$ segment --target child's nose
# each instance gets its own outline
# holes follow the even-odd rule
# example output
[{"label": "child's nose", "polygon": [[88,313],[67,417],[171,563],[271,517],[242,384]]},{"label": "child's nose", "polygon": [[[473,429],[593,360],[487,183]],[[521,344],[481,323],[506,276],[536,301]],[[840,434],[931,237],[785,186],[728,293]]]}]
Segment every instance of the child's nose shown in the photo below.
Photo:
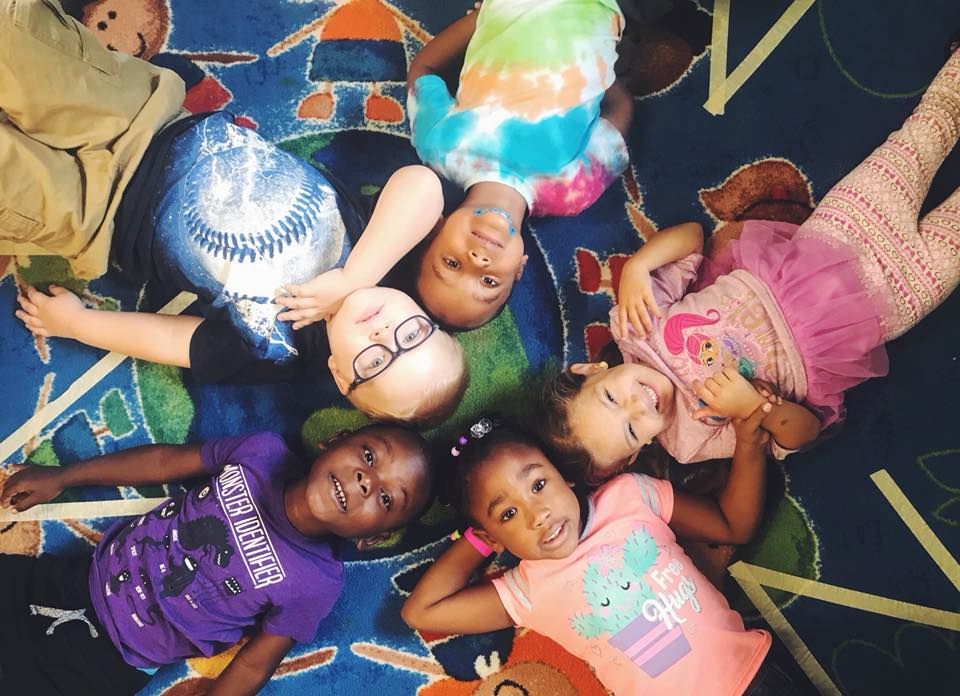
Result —
[{"label": "child's nose", "polygon": [[490,262],[489,255],[483,251],[478,249],[471,249],[469,252],[471,259],[475,264],[482,267],[486,267]]},{"label": "child's nose", "polygon": [[535,510],[533,516],[534,526],[538,528],[541,527],[547,523],[550,517],[550,509],[546,506],[541,506]]},{"label": "child's nose", "polygon": [[392,328],[391,322],[386,322],[382,324],[374,327],[371,333],[371,339],[382,343],[384,338],[390,335],[390,331]]},{"label": "child's nose", "polygon": [[355,476],[363,498],[368,496],[373,487],[369,477],[363,470],[357,470]]}]

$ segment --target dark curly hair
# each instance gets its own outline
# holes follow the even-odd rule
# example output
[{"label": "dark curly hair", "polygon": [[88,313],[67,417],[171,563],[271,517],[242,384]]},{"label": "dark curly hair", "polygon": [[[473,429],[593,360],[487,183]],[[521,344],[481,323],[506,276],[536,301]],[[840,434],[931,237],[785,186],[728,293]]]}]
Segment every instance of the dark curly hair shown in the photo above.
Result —
[{"label": "dark curly hair", "polygon": [[465,445],[454,445],[460,454],[454,457],[449,452],[450,464],[447,468],[449,479],[447,483],[447,497],[460,513],[478,526],[483,526],[470,514],[470,491],[474,473],[485,462],[500,448],[506,446],[527,446],[548,453],[542,442],[534,435],[494,414],[484,414],[471,422],[476,423],[482,418],[488,419],[493,428],[481,438],[473,438],[467,431]]}]

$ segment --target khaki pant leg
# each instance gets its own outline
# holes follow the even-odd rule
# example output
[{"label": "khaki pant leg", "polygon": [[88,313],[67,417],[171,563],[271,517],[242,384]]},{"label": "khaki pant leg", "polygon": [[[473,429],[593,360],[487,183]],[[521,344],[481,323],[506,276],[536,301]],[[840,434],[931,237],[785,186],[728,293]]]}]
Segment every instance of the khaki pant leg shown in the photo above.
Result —
[{"label": "khaki pant leg", "polygon": [[67,258],[78,277],[95,277],[106,271],[114,216],[124,191],[154,134],[179,114],[184,94],[183,82],[174,73],[135,58],[102,48],[83,26],[65,14],[55,0],[0,0],[0,108],[5,118],[0,124],[0,239],[33,242]]}]

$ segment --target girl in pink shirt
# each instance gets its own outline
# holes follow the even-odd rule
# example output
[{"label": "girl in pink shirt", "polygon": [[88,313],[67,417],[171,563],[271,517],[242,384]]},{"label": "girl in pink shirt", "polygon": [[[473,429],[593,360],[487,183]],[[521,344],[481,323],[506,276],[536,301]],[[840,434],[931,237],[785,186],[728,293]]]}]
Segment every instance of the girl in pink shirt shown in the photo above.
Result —
[{"label": "girl in pink shirt", "polygon": [[[487,418],[480,419],[454,448],[459,508],[475,525],[443,554],[424,575],[402,608],[403,619],[415,629],[436,632],[480,633],[520,624],[547,636],[590,664],[602,684],[618,696],[695,693],[701,696],[736,696],[740,694],[797,694],[786,676],[765,660],[772,639],[764,630],[746,630],[741,618],[685,555],[674,535],[725,543],[744,543],[754,532],[762,510],[765,472],[764,445],[768,436],[759,424],[771,405],[766,403],[744,420],[735,420],[738,440],[729,482],[714,500],[675,491],[669,482],[637,474],[620,475],[587,496],[578,494],[554,467],[535,438]],[[505,549],[522,560],[500,577],[471,584],[472,575],[491,552]]]},{"label": "girl in pink shirt", "polygon": [[920,220],[918,212],[936,171],[960,136],[960,50],[952,54],[904,125],[830,191],[803,225],[751,220],[708,267],[702,267],[702,229],[693,222],[664,230],[645,244],[624,266],[619,291],[620,304],[611,311],[611,329],[626,364],[608,369],[607,363],[575,364],[547,387],[546,436],[569,469],[597,483],[623,469],[654,438],[680,463],[732,456],[736,437],[729,418],[746,416],[770,397],[776,404],[761,425],[771,434],[770,450],[780,458],[815,441],[823,428],[841,420],[844,391],[870,377],[887,374],[885,343],[907,331],[951,293],[960,279],[960,188]]}]

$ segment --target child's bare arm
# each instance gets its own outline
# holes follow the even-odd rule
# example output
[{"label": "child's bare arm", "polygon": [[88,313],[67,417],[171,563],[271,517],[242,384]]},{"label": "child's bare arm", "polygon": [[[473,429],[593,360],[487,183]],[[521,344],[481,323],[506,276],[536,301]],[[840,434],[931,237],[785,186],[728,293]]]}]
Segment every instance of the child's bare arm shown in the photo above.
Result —
[{"label": "child's bare arm", "polygon": [[207,692],[207,696],[244,696],[256,694],[269,680],[294,643],[294,639],[269,634],[261,632],[250,639],[237,653]]},{"label": "child's bare arm", "polygon": [[347,295],[357,289],[377,285],[391,268],[428,235],[442,214],[443,196],[440,181],[436,174],[423,165],[410,165],[397,170],[389,179],[381,192],[371,218],[359,240],[351,252],[343,268],[330,270],[303,284],[285,286],[286,296],[278,296],[275,301],[288,309],[277,316],[279,320],[294,322],[293,328],[297,329],[327,317],[336,311]]},{"label": "child's bare arm", "polygon": [[648,333],[653,331],[653,323],[650,315],[662,316],[653,296],[650,274],[653,270],[703,249],[703,231],[700,223],[688,222],[663,229],[654,235],[625,263],[621,273],[618,295],[618,310],[621,330],[625,332],[631,324],[641,338]]},{"label": "child's bare arm", "polygon": [[477,13],[473,12],[458,20],[444,29],[425,45],[412,61],[408,69],[407,88],[412,89],[417,79],[427,74],[437,74],[448,78],[451,67],[462,64],[465,53],[476,27]]},{"label": "child's bare arm", "polygon": [[601,103],[601,116],[608,121],[626,138],[633,118],[634,108],[634,102],[633,97],[621,81],[615,80],[605,93]]},{"label": "child's bare arm", "polygon": [[405,622],[414,629],[448,633],[482,633],[515,625],[506,611],[493,584],[487,581],[468,587],[471,576],[484,559],[466,539],[460,538],[429,569],[416,586],[404,605],[401,614]]},{"label": "child's bare arm", "polygon": [[818,437],[821,430],[821,423],[818,417],[803,405],[784,399],[780,404],[775,405],[771,413],[767,414],[763,422],[763,426],[771,435],[778,445],[786,449],[793,450],[799,449],[811,443]]},{"label": "child's bare arm", "polygon": [[21,511],[54,498],[65,488],[83,485],[139,485],[168,483],[196,477],[205,473],[200,454],[201,446],[197,444],[181,445],[161,445],[144,446],[112,453],[67,466],[52,467],[28,465],[15,473],[6,480],[0,490],[0,505]]},{"label": "child's bare arm", "polygon": [[749,541],[755,532],[762,513],[766,481],[766,451],[769,435],[760,425],[774,405],[766,402],[746,418],[733,421],[738,436],[730,472],[726,485],[715,500],[676,491],[670,526],[678,536],[712,542],[740,544]]},{"label": "child's bare arm", "polygon": [[69,338],[94,347],[114,351],[152,362],[183,367],[190,367],[189,346],[194,332],[203,320],[197,317],[184,315],[164,315],[141,312],[106,311],[85,307],[79,298],[68,290],[59,286],[50,285],[50,296],[28,286],[25,295],[17,297],[21,308],[16,314],[30,331],[39,336]]}]

